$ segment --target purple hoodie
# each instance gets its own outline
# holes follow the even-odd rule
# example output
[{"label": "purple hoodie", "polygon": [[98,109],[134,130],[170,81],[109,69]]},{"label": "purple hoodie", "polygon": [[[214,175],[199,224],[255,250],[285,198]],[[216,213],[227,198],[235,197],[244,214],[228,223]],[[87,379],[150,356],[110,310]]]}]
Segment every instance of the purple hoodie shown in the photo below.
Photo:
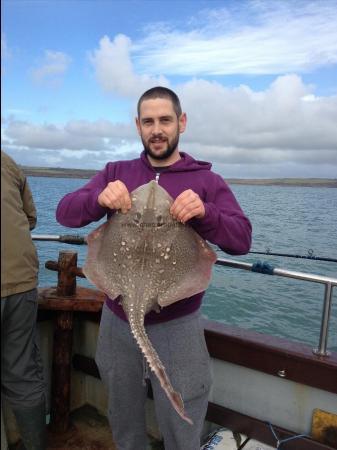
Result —
[{"label": "purple hoodie", "polygon": [[[220,176],[211,171],[211,163],[196,160],[187,154],[180,151],[181,159],[166,169],[160,172],[158,182],[174,199],[185,190],[191,189],[198,194],[205,204],[205,216],[201,219],[193,219],[188,222],[204,239],[218,246],[227,253],[233,255],[240,255],[245,254],[250,250],[252,228],[248,219],[244,214],[229,187]],[[156,172],[143,152],[140,158],[129,161],[110,162],[84,186],[75,192],[67,194],[60,202],[57,208],[56,219],[60,224],[70,227],[82,227],[105,216],[110,217],[115,211],[100,206],[97,201],[98,196],[109,182],[118,180],[122,181],[130,192],[156,178]],[[152,311],[145,316],[145,324],[156,323],[173,319],[193,312],[200,308],[203,292],[163,308],[160,313]],[[127,320],[121,305],[117,302],[107,298],[107,306],[122,319]]]}]

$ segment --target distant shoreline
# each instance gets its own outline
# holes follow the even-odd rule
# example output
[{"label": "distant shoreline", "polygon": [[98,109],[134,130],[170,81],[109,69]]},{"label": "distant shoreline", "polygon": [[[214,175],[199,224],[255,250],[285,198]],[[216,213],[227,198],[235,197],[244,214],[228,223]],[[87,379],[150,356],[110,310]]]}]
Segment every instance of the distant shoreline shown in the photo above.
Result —
[{"label": "distant shoreline", "polygon": [[[337,179],[315,178],[282,178],[260,179],[250,179],[226,178],[225,180],[228,184],[243,185],[272,186],[278,186],[317,187],[322,187],[337,188]],[[54,168],[33,167],[25,166],[20,166],[26,176],[39,177],[73,178],[79,178],[88,179],[94,176],[99,170],[76,169]]]}]

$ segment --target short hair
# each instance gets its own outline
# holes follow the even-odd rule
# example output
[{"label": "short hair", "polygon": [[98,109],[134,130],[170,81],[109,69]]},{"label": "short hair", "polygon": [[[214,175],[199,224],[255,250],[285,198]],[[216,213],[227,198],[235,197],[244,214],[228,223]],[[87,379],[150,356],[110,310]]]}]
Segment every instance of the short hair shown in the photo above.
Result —
[{"label": "short hair", "polygon": [[150,89],[143,93],[139,100],[137,105],[137,109],[138,117],[140,117],[140,110],[141,104],[144,100],[160,98],[165,98],[171,100],[173,105],[174,110],[178,118],[182,115],[182,110],[179,98],[176,93],[169,89],[161,86],[157,86]]}]

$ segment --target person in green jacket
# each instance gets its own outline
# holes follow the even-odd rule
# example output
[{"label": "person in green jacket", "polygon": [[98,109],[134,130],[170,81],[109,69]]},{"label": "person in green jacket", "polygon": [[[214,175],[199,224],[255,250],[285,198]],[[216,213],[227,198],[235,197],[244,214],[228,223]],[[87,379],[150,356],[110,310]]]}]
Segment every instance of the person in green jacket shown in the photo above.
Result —
[{"label": "person in green jacket", "polygon": [[1,288],[1,392],[3,397],[10,405],[14,413],[25,450],[46,450],[46,420],[45,387],[42,362],[37,341],[37,331],[36,322],[38,305],[37,298],[38,266],[38,259],[35,247],[32,241],[30,232],[36,225],[36,211],[31,192],[25,176],[18,166],[5,152],[1,151]]}]

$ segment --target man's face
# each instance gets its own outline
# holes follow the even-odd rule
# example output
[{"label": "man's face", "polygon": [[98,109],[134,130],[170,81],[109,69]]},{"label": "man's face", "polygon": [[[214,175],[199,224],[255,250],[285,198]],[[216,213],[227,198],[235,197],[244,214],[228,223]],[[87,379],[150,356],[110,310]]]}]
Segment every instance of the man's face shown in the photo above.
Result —
[{"label": "man's face", "polygon": [[136,120],[137,128],[143,144],[146,154],[152,159],[161,161],[169,159],[174,153],[178,151],[179,134],[185,130],[186,124],[186,115],[182,114],[179,119],[174,110],[171,100],[163,98],[143,100],[140,106],[140,115]]}]

